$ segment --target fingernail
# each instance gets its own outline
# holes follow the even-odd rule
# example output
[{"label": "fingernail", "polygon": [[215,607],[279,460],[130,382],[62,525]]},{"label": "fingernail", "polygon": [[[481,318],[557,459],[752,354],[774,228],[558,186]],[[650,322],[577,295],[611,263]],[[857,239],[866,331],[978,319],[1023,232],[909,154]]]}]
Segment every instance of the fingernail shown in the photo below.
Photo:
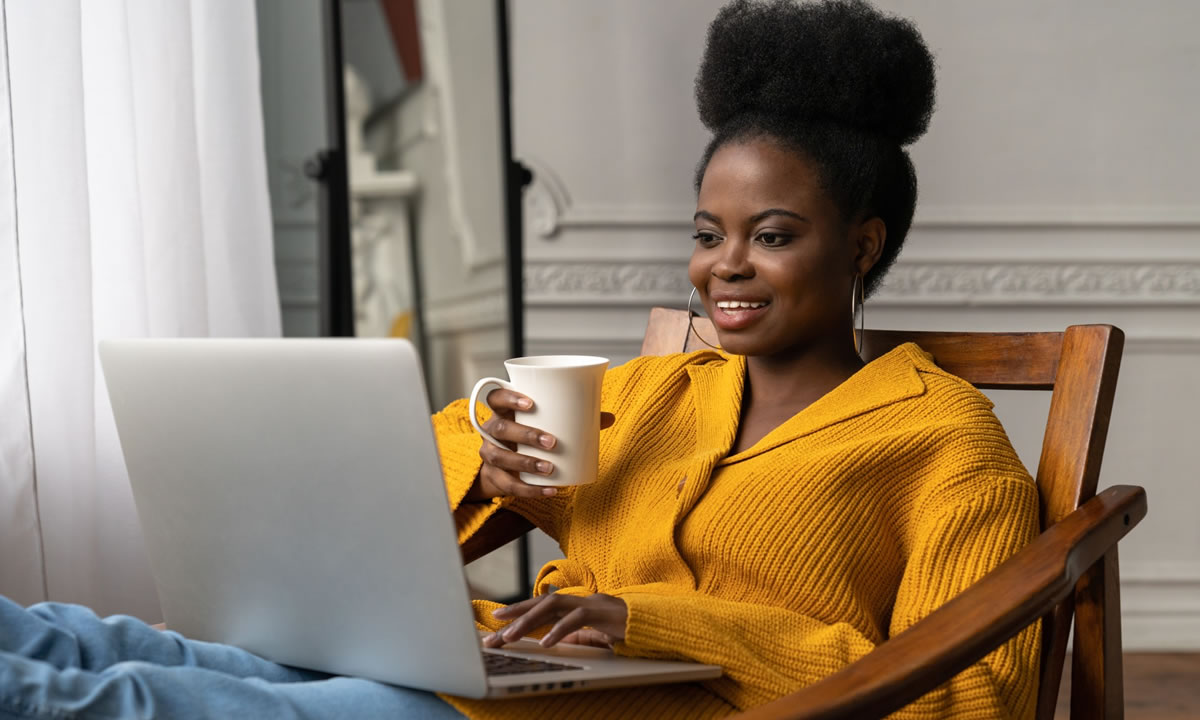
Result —
[{"label": "fingernail", "polygon": [[542,490],[543,495],[548,496],[553,496],[557,494],[557,488],[547,487]]},{"label": "fingernail", "polygon": [[519,407],[526,409],[532,407],[532,401],[527,398],[520,398],[517,403]]},{"label": "fingernail", "polygon": [[548,449],[553,447],[555,440],[552,435],[546,434],[542,434],[539,438],[539,442],[543,447]]},{"label": "fingernail", "polygon": [[546,461],[539,461],[537,464],[537,468],[539,472],[547,474],[553,470],[553,465]]},{"label": "fingernail", "polygon": [[493,616],[498,616],[503,614],[509,610],[509,606],[501,606],[493,611]]}]

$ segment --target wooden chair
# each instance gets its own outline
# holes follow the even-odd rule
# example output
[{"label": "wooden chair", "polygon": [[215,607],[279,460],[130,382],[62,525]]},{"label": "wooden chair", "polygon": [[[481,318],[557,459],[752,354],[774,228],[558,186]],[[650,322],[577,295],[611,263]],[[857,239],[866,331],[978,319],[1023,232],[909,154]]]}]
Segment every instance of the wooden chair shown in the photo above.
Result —
[{"label": "wooden chair", "polygon": [[[1042,653],[1036,718],[1050,720],[1054,715],[1072,617],[1075,625],[1071,689],[1072,719],[1123,718],[1123,706],[1117,542],[1145,516],[1148,501],[1141,487],[1115,486],[1095,495],[1124,339],[1121,329],[1106,325],[1085,325],[1047,333],[970,333],[866,331],[863,358],[873,359],[910,340],[932,354],[938,365],[984,389],[1051,390],[1052,398],[1037,475],[1043,533],[1029,545],[957,597],[855,663],[816,684],[736,716],[741,720],[883,717],[942,684],[1034,622],[1042,622]],[[688,329],[686,311],[655,308],[651,312],[641,354],[665,354],[704,347]],[[466,563],[528,531],[530,524],[517,514],[503,510],[462,547]],[[712,342],[716,335],[707,319],[695,318],[696,330]]]}]

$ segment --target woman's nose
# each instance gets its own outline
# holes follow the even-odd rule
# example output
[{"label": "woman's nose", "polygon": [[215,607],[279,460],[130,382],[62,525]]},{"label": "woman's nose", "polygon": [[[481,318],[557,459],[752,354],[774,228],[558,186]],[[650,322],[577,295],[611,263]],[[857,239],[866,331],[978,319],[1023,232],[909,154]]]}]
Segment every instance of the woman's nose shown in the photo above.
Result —
[{"label": "woman's nose", "polygon": [[720,255],[713,266],[713,275],[724,280],[751,277],[755,273],[749,255],[749,243],[743,240],[728,237],[719,249]]}]

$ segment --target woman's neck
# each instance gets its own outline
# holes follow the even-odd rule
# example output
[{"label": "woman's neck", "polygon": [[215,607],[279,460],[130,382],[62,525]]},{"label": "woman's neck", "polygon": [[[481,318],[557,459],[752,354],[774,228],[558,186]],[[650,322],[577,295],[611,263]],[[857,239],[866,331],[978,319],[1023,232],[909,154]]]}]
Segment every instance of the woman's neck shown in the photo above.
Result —
[{"label": "woman's neck", "polygon": [[799,352],[782,355],[747,357],[747,389],[752,391],[756,401],[770,404],[799,405],[805,407],[843,382],[863,367],[864,363],[851,346],[840,343],[836,345],[816,345]]},{"label": "woman's neck", "polygon": [[747,357],[747,367],[738,432],[732,452],[735,454],[751,447],[772,430],[835,388],[863,367],[863,361],[851,350],[812,348],[806,352],[793,354],[785,357]]}]

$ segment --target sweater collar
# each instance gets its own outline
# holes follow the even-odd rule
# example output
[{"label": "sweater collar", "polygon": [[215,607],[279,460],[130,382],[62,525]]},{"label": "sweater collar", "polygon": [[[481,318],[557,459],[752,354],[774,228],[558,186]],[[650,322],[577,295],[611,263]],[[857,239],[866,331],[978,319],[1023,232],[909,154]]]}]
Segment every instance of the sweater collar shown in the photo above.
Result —
[{"label": "sweater collar", "polygon": [[750,448],[736,455],[729,455],[737,432],[746,375],[746,357],[723,354],[724,362],[688,366],[688,371],[696,393],[699,450],[718,453],[721,465],[739,462],[832,425],[921,394],[926,390],[918,371],[939,371],[930,356],[913,343],[906,343],[867,364],[848,379],[770,432]]}]

